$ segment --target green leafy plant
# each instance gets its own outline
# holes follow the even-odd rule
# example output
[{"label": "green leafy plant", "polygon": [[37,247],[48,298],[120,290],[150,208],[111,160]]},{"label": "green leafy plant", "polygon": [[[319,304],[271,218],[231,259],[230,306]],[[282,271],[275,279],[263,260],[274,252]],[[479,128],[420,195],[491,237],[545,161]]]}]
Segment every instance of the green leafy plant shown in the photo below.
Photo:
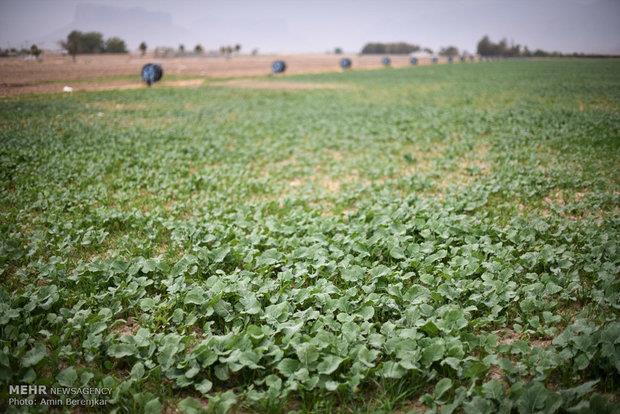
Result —
[{"label": "green leafy plant", "polygon": [[0,391],[15,383],[110,387],[111,408],[123,412],[285,412],[416,411],[446,412],[602,412],[614,406],[620,371],[618,250],[620,72],[617,60],[501,62],[485,65],[446,65],[288,77],[286,82],[341,83],[344,88],[308,90],[234,90],[222,88],[136,90],[19,97],[0,101],[0,273]]}]

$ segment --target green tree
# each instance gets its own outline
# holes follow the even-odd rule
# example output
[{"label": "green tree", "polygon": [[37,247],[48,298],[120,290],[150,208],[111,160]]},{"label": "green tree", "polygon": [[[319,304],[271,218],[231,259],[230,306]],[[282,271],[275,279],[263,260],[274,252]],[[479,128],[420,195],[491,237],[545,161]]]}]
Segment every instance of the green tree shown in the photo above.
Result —
[{"label": "green tree", "polygon": [[343,53],[343,52],[342,48],[338,47],[337,46],[334,50],[334,54],[335,54],[339,55]]},{"label": "green tree", "polygon": [[204,51],[204,49],[202,45],[201,44],[197,44],[194,48],[194,53],[197,54],[202,54]]},{"label": "green tree", "polygon": [[102,33],[96,32],[88,32],[82,33],[78,40],[78,53],[90,54],[95,53],[100,53],[104,51],[105,47]]},{"label": "green tree", "polygon": [[140,43],[139,47],[140,53],[141,51],[141,56],[144,56],[147,50],[147,45],[144,41]]},{"label": "green tree", "polygon": [[178,50],[180,54],[184,54],[185,52],[185,46],[182,44],[180,44],[178,48]]},{"label": "green tree", "polygon": [[517,57],[522,56],[527,57],[536,56],[534,57],[555,56],[562,56],[562,53],[558,52],[550,52],[538,49],[532,52],[528,47],[517,44],[513,44],[509,46],[507,40],[503,39],[497,43],[495,43],[489,39],[489,37],[485,35],[478,43],[477,48],[477,53],[482,56],[494,56]]},{"label": "green tree", "polygon": [[241,49],[241,45],[240,44],[236,44],[234,47],[234,51],[238,53],[239,53]]},{"label": "green tree", "polygon": [[420,50],[420,46],[403,42],[396,43],[367,43],[363,48],[361,52],[363,54],[407,54],[419,51]]},{"label": "green tree", "polygon": [[493,44],[490,40],[487,34],[478,42],[477,49],[477,53],[482,56],[488,56],[492,54],[493,50]]},{"label": "green tree", "polygon": [[511,48],[508,47],[507,39],[503,39],[499,42],[495,43],[486,35],[478,42],[477,49],[477,53],[482,56],[518,56],[520,53],[520,46],[514,46]]},{"label": "green tree", "polygon": [[60,42],[61,47],[66,50],[68,54],[72,56],[74,62],[78,53],[79,44],[82,33],[74,30],[74,31],[70,32],[66,40]]},{"label": "green tree", "polygon": [[451,56],[453,57],[458,55],[459,51],[457,47],[453,46],[448,46],[440,49],[439,54],[441,56]]},{"label": "green tree", "polygon": [[42,51],[36,44],[32,44],[30,48],[30,54],[34,56],[35,58],[39,59],[40,54],[41,56]]},{"label": "green tree", "polygon": [[60,45],[72,56],[74,61],[77,54],[101,53],[105,50],[105,46],[102,33],[96,32],[87,32],[85,33],[75,30],[70,32],[66,40],[60,42]]},{"label": "green tree", "polygon": [[105,52],[110,53],[127,53],[126,42],[118,37],[112,37],[108,39],[107,39],[105,43]]}]

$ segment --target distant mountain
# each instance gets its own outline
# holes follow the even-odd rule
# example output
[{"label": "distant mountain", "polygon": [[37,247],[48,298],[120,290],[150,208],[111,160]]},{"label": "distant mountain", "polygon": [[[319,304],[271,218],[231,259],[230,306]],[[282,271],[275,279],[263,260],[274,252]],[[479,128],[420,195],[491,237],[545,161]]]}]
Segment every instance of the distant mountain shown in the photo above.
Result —
[{"label": "distant mountain", "polygon": [[145,41],[150,49],[159,46],[167,46],[176,47],[181,43],[192,45],[196,35],[189,30],[174,24],[170,13],[148,11],[142,8],[125,8],[88,4],[77,4],[73,21],[67,25],[41,38],[38,42],[47,48],[57,48],[58,41],[66,38],[67,34],[72,30],[89,31],[100,31],[106,38],[117,35],[126,41],[130,50],[136,49],[140,42]]}]

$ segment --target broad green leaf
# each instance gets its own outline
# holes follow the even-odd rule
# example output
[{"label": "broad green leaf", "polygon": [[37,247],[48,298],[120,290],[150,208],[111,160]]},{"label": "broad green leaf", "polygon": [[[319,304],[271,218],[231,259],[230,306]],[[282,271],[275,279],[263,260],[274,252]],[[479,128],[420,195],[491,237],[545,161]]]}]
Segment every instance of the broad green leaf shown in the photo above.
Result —
[{"label": "broad green leaf", "polygon": [[115,358],[121,358],[133,355],[137,352],[136,348],[132,345],[125,343],[119,343],[111,346],[108,350],[108,355],[109,355]]},{"label": "broad green leaf", "polygon": [[141,379],[144,375],[145,374],[145,370],[144,366],[142,362],[137,362],[132,368],[130,375],[133,378],[137,380]]},{"label": "broad green leaf", "polygon": [[335,381],[331,381],[331,380],[325,382],[325,386],[326,390],[330,391],[334,391],[338,389],[339,383]]},{"label": "broad green leaf", "polygon": [[527,388],[517,401],[517,406],[520,414],[532,414],[537,413],[543,410],[551,393],[547,390],[543,384],[536,382]]},{"label": "broad green leaf", "polygon": [[463,409],[466,414],[492,414],[496,413],[496,409],[492,401],[476,396],[472,400],[468,402],[463,405]]},{"label": "broad green leaf", "polygon": [[189,379],[193,378],[194,377],[200,372],[200,368],[196,366],[194,366],[185,372],[185,377]]},{"label": "broad green leaf", "polygon": [[404,250],[399,246],[394,246],[392,247],[391,247],[389,252],[391,257],[398,260],[405,259],[405,257]]},{"label": "broad green leaf", "polygon": [[354,265],[347,268],[342,271],[342,279],[349,282],[356,282],[362,280],[363,277],[365,272],[363,268],[357,265]]},{"label": "broad green leaf", "polygon": [[504,397],[504,390],[501,382],[494,379],[484,383],[482,387],[485,397],[496,400],[497,401],[501,401]]},{"label": "broad green leaf", "polygon": [[361,309],[360,308],[359,314],[362,318],[364,320],[369,320],[373,318],[375,311],[373,307],[371,306],[366,306]]},{"label": "broad green leaf", "polygon": [[261,312],[261,306],[255,295],[251,293],[246,293],[241,297],[240,302],[244,307],[246,313],[251,314],[257,314]]},{"label": "broad green leaf", "polygon": [[382,373],[383,377],[397,379],[401,378],[405,375],[406,371],[398,362],[391,361],[387,361],[382,364]]},{"label": "broad green leaf", "polygon": [[319,373],[328,375],[336,371],[343,360],[343,358],[333,355],[328,355],[318,364],[317,369]]},{"label": "broad green leaf", "polygon": [[448,378],[442,378],[436,385],[433,394],[436,399],[440,399],[452,386],[452,380]]},{"label": "broad green leaf", "polygon": [[300,367],[300,362],[296,360],[288,358],[284,358],[277,364],[277,368],[283,376],[288,377],[294,374]]},{"label": "broad green leaf", "polygon": [[41,343],[38,343],[32,348],[22,357],[21,364],[22,367],[28,367],[36,365],[40,361],[47,356],[48,352],[45,346]]},{"label": "broad green leaf", "polygon": [[445,348],[443,344],[439,343],[434,343],[423,349],[421,357],[421,362],[423,366],[428,367],[434,362],[439,360],[443,358]]},{"label": "broad green leaf", "polygon": [[156,305],[156,301],[152,298],[143,298],[145,299],[141,299],[139,304],[140,308],[144,311],[147,311],[153,309]]},{"label": "broad green leaf", "polygon": [[205,408],[200,401],[194,398],[190,397],[186,397],[186,398],[180,401],[177,407],[181,413],[186,414],[200,414],[206,412]]},{"label": "broad green leaf", "polygon": [[437,326],[442,330],[448,333],[461,330],[467,326],[467,321],[464,316],[462,309],[451,309],[442,315],[442,318],[437,322]]},{"label": "broad green leaf", "polygon": [[359,351],[357,357],[358,360],[365,365],[370,368],[374,367],[375,366],[374,362],[378,356],[379,352],[375,350],[370,350],[366,347],[362,346]]},{"label": "broad green leaf", "polygon": [[162,405],[158,397],[147,402],[145,406],[144,413],[147,414],[158,414],[160,413],[162,409]]},{"label": "broad green leaf", "polygon": [[68,367],[61,371],[56,377],[59,384],[64,387],[72,387],[78,379],[78,375],[76,369],[73,367]]},{"label": "broad green leaf", "polygon": [[209,410],[218,414],[224,414],[228,412],[237,402],[237,398],[233,392],[234,391],[228,391],[209,398]]},{"label": "broad green leaf", "polygon": [[212,382],[207,379],[205,379],[199,383],[195,385],[195,389],[200,392],[204,395],[206,396],[212,388],[213,385]]},{"label": "broad green leaf", "polygon": [[273,265],[277,263],[282,259],[282,255],[275,249],[270,249],[263,252],[258,258],[256,263],[257,267]]},{"label": "broad green leaf", "polygon": [[184,301],[187,304],[191,304],[202,305],[208,302],[208,298],[206,292],[200,287],[194,287],[186,293]]},{"label": "broad green leaf", "polygon": [[296,352],[300,362],[307,367],[313,364],[318,359],[320,355],[316,347],[309,343],[302,343],[296,347]]},{"label": "broad green leaf", "polygon": [[488,367],[482,362],[474,360],[466,362],[464,373],[465,377],[472,379],[480,378],[485,375],[488,371]]},{"label": "broad green leaf", "polygon": [[222,246],[222,247],[215,249],[212,253],[212,259],[214,263],[219,263],[223,262],[225,258],[228,254],[230,251],[230,247],[226,246]]}]

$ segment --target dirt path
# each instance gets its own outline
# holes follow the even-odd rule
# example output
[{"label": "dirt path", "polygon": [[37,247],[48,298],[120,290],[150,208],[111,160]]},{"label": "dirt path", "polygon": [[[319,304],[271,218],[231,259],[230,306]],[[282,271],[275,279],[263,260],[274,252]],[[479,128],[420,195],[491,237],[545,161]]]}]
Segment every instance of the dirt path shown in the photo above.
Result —
[{"label": "dirt path", "polygon": [[[145,84],[139,81],[132,82],[122,81],[113,81],[92,83],[84,82],[74,83],[70,82],[65,83],[46,83],[15,86],[10,85],[0,84],[0,96],[12,96],[26,94],[55,93],[63,92],[64,86],[70,86],[74,92],[83,91],[117,90],[138,89],[148,88]],[[164,81],[158,84],[158,87],[196,87],[200,86],[204,83],[204,79],[190,79],[188,80],[182,80]]]}]

